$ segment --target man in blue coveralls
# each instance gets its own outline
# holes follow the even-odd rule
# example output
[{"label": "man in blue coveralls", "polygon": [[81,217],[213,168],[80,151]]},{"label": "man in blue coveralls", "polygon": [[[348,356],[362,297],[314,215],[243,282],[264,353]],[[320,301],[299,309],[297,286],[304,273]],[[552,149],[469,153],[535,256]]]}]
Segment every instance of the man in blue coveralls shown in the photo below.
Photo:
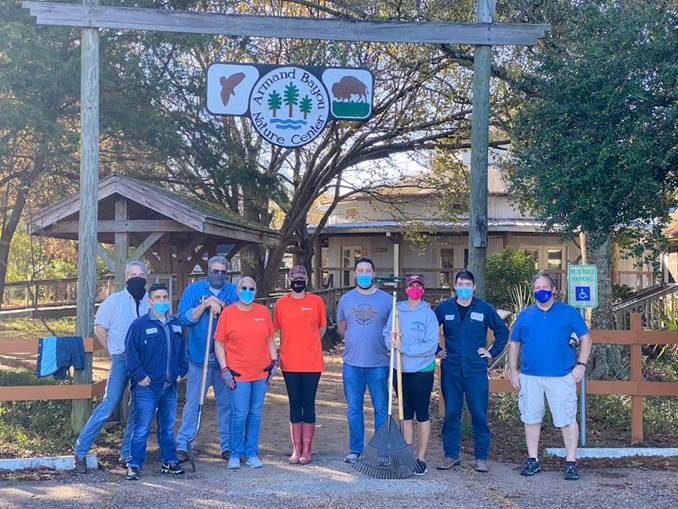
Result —
[{"label": "man in blue coveralls", "polygon": [[[469,271],[461,271],[455,275],[455,288],[456,298],[450,298],[439,304],[435,310],[438,321],[443,327],[446,351],[446,356],[441,363],[441,386],[445,404],[445,418],[442,430],[443,446],[445,458],[437,468],[445,471],[460,464],[459,455],[461,435],[461,419],[464,395],[472,420],[476,471],[487,472],[490,441],[490,432],[487,420],[487,411],[489,395],[488,361],[498,356],[506,345],[509,333],[507,326],[490,304],[473,296],[475,282],[473,274]],[[488,327],[494,331],[495,340],[491,348],[486,348]]]},{"label": "man in blue coveralls", "polygon": [[214,353],[214,343],[213,334],[217,324],[217,316],[224,307],[237,301],[236,286],[226,281],[228,261],[222,255],[209,258],[207,277],[188,286],[182,294],[178,307],[178,317],[181,323],[188,331],[188,376],[185,401],[180,428],[177,434],[177,447],[180,461],[187,461],[187,442],[196,430],[199,401],[199,396],[209,316],[210,311],[214,316],[211,337],[205,392],[213,385],[216,403],[219,429],[221,457],[228,461],[229,453],[231,410],[230,401],[230,392],[221,377],[220,369]]}]

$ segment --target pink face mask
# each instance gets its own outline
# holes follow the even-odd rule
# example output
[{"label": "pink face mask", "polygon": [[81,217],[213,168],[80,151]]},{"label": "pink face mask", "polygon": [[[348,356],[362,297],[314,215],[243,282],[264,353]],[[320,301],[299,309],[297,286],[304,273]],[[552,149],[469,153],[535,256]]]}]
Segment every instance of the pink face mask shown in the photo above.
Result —
[{"label": "pink face mask", "polygon": [[406,295],[413,300],[419,300],[424,294],[424,289],[420,287],[408,287],[406,290]]}]

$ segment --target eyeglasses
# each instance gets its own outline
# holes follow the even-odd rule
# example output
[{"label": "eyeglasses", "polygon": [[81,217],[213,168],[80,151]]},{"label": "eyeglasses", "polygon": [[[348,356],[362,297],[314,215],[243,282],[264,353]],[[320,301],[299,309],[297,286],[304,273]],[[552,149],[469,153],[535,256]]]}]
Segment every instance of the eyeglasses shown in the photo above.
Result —
[{"label": "eyeglasses", "polygon": [[239,288],[242,290],[244,290],[255,291],[255,287],[243,287],[245,286]]},{"label": "eyeglasses", "polygon": [[214,273],[219,273],[223,275],[227,275],[228,274],[228,270],[227,269],[221,270],[215,269],[211,269],[211,272]]}]

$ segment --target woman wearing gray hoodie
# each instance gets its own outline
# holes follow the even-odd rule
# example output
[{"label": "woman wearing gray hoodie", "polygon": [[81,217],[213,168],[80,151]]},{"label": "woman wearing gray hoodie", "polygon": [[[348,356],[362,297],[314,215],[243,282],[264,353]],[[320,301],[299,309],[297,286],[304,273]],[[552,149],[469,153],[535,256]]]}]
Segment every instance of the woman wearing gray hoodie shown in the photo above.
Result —
[{"label": "woman wearing gray hoodie", "polygon": [[397,303],[400,335],[392,333],[393,312],[389,318],[383,333],[388,348],[392,345],[401,353],[403,394],[403,412],[404,416],[403,433],[405,441],[411,445],[414,441],[413,420],[416,415],[417,423],[417,466],[414,475],[424,475],[427,470],[425,458],[430,432],[429,407],[435,368],[435,359],[439,335],[439,325],[435,314],[428,304],[422,300],[424,292],[424,278],[420,275],[408,275],[406,279],[406,292],[409,300]]}]

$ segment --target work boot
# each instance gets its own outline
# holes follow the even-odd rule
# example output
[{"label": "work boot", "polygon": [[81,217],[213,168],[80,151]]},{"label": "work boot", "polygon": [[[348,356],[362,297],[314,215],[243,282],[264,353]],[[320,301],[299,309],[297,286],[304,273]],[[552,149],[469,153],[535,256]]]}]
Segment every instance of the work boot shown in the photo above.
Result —
[{"label": "work boot", "polygon": [[302,429],[303,431],[302,436],[303,448],[302,453],[299,459],[299,463],[303,464],[307,464],[311,462],[312,456],[312,444],[315,428],[315,423],[302,423]]},{"label": "work boot", "polygon": [[78,474],[86,474],[87,472],[86,458],[76,455],[74,455],[74,472]]},{"label": "work boot", "polygon": [[125,476],[126,481],[127,480],[138,480],[140,479],[140,475],[138,467],[130,466],[127,467],[127,472]]},{"label": "work boot", "polygon": [[290,423],[290,431],[293,450],[292,454],[287,461],[291,464],[295,464],[299,463],[299,459],[301,455],[302,451],[302,435],[303,431],[301,422],[297,423]]},{"label": "work boot", "polygon": [[487,460],[476,459],[476,461],[474,465],[474,470],[478,472],[485,473],[489,471]]},{"label": "work boot", "polygon": [[438,464],[436,468],[439,470],[449,470],[461,464],[460,459],[456,458],[445,457],[440,464]]}]

